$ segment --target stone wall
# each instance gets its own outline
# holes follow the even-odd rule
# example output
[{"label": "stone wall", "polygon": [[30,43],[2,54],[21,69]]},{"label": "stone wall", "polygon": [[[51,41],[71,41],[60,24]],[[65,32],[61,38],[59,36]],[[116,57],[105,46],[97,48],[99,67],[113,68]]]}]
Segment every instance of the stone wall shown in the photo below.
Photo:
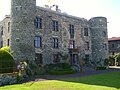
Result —
[{"label": "stone wall", "polygon": [[36,10],[36,0],[11,0],[11,50],[13,51],[13,55],[16,61],[17,60],[35,60],[35,55],[34,44],[35,32],[34,21]]},{"label": "stone wall", "polygon": [[109,40],[108,44],[109,42],[109,54],[112,55],[113,55],[120,52],[120,40],[119,39],[117,40]]},{"label": "stone wall", "polygon": [[[10,41],[11,27],[11,20],[10,15],[6,15],[5,19],[0,22],[0,47],[1,45],[2,44],[2,46],[8,46],[8,44]],[[9,38],[9,42],[8,40]],[[2,43],[2,42],[3,42],[4,43]]]},{"label": "stone wall", "polygon": [[[38,30],[37,28],[35,34],[38,35],[39,35],[43,37],[43,46],[40,50],[36,49],[36,52],[41,53],[43,53],[44,57],[43,55],[43,60],[45,63],[49,63],[52,62],[52,57],[54,53],[62,52],[66,53],[70,52],[68,51],[69,47],[70,36],[69,29],[69,24],[70,24],[74,25],[75,31],[74,39],[75,41],[75,48],[78,48],[80,53],[81,54],[90,54],[91,57],[91,41],[90,28],[89,31],[89,36],[86,37],[82,34],[84,34],[84,29],[85,27],[89,28],[89,25],[87,20],[80,18],[79,18],[72,16],[65,14],[67,15],[58,12],[47,9],[41,7],[37,7],[37,12],[36,16],[41,17],[43,21],[43,28]],[[53,49],[51,44],[54,44],[50,42],[53,42],[51,41],[52,37],[56,37],[59,38],[59,49]],[[59,22],[59,31],[57,32],[52,30],[52,20],[55,20]],[[85,47],[85,41],[89,41],[90,43],[90,50],[85,51],[84,45]],[[80,54],[80,58],[84,58],[85,55],[81,55]]]}]

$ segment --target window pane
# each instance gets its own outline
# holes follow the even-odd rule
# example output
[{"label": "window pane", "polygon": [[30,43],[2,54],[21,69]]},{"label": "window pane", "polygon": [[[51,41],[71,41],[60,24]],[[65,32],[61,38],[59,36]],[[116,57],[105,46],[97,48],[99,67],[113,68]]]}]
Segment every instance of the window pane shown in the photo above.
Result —
[{"label": "window pane", "polygon": [[42,47],[42,40],[40,36],[36,36],[35,39],[35,47],[38,48]]},{"label": "window pane", "polygon": [[58,21],[54,21],[53,19],[52,23],[52,27],[53,31],[58,31],[58,26],[59,28],[58,24]]},{"label": "window pane", "polygon": [[35,27],[41,29],[42,29],[42,18],[38,17],[36,17],[36,19],[34,21]]},{"label": "window pane", "polygon": [[70,48],[75,48],[75,41],[74,40],[70,40]]},{"label": "window pane", "polygon": [[85,42],[85,50],[89,50],[89,42]]},{"label": "window pane", "polygon": [[74,25],[72,25],[70,24],[69,26],[70,38],[74,38]]},{"label": "window pane", "polygon": [[10,39],[7,40],[7,44],[9,47],[10,41]]},{"label": "window pane", "polygon": [[88,36],[88,28],[84,28],[84,36]]},{"label": "window pane", "polygon": [[103,44],[103,49],[106,50],[107,50],[107,44]]},{"label": "window pane", "polygon": [[59,42],[58,38],[53,38],[53,48],[59,48]]}]

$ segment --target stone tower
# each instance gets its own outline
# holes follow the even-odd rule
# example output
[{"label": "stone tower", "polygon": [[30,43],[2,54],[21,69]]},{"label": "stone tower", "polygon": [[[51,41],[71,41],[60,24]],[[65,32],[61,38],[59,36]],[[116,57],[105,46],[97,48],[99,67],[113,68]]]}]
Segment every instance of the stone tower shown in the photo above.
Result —
[{"label": "stone tower", "polygon": [[107,19],[104,17],[94,17],[89,20],[89,21],[91,29],[91,34],[92,48],[92,57],[95,62],[96,59],[96,62],[99,61],[103,60],[107,58],[108,58],[108,41],[107,26]]},{"label": "stone tower", "polygon": [[34,60],[35,58],[34,42],[35,34],[35,29],[34,22],[36,10],[36,0],[11,0],[11,44],[10,42],[11,49],[13,53],[13,57],[14,55],[15,60]]}]

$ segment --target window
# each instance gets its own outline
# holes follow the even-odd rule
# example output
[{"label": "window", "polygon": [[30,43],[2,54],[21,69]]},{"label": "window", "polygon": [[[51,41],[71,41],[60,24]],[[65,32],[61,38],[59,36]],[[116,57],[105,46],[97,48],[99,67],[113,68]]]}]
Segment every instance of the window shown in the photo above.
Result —
[{"label": "window", "polygon": [[103,49],[106,50],[107,50],[107,44],[103,44]]},{"label": "window", "polygon": [[116,53],[113,51],[112,54],[113,55]]},{"label": "window", "polygon": [[8,22],[8,33],[10,30],[10,22]]},{"label": "window", "polygon": [[85,60],[89,61],[89,54],[85,54]]},{"label": "window", "polygon": [[60,61],[59,54],[53,54],[53,62],[55,63],[59,63]]},{"label": "window", "polygon": [[1,41],[1,49],[3,46],[3,41]]},{"label": "window", "polygon": [[53,31],[58,31],[58,21],[53,20],[52,23],[52,27]]},{"label": "window", "polygon": [[42,58],[42,54],[36,53],[35,56],[35,60],[37,65],[39,65],[43,64]]},{"label": "window", "polygon": [[42,38],[40,36],[36,36],[35,39],[35,40],[34,44],[36,48],[41,48],[42,46]]},{"label": "window", "polygon": [[75,41],[74,40],[70,40],[70,48],[75,48]]},{"label": "window", "polygon": [[114,44],[112,44],[112,48],[114,48]]},{"label": "window", "polygon": [[107,35],[105,31],[103,31],[102,34],[103,37],[107,37],[105,36]]},{"label": "window", "polygon": [[85,42],[85,50],[89,50],[89,42]]},{"label": "window", "polygon": [[84,36],[89,36],[88,32],[88,28],[84,28]]},{"label": "window", "polygon": [[34,20],[35,26],[36,28],[41,29],[42,29],[42,18],[38,17],[36,17],[35,22]]},{"label": "window", "polygon": [[117,48],[120,48],[120,44],[119,45],[118,43]]},{"label": "window", "polygon": [[53,48],[59,48],[59,45],[58,38],[53,38]]},{"label": "window", "polygon": [[3,35],[3,30],[1,30],[1,35]]},{"label": "window", "polygon": [[78,54],[70,54],[70,63],[73,65],[77,65],[78,63]]},{"label": "window", "polygon": [[3,27],[1,27],[1,35],[3,35]]},{"label": "window", "polygon": [[69,26],[70,38],[74,38],[74,25],[72,25],[70,24]]},{"label": "window", "polygon": [[7,42],[7,46],[11,45],[10,44],[10,39],[8,39]]}]

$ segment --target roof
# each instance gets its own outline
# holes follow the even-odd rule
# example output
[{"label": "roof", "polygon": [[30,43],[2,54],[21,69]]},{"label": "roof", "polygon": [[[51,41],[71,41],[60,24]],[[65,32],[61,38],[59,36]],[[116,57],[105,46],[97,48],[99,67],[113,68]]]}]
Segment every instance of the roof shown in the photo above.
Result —
[{"label": "roof", "polygon": [[70,15],[64,12],[62,13],[63,12],[58,12],[50,9],[38,6],[37,5],[37,9],[39,9],[50,12],[55,13],[59,15],[65,16],[68,17],[75,19],[85,21],[89,21],[87,19],[78,17],[76,16]]},{"label": "roof", "polygon": [[120,37],[111,37],[113,38],[108,38],[108,41],[116,41],[120,40]]}]

